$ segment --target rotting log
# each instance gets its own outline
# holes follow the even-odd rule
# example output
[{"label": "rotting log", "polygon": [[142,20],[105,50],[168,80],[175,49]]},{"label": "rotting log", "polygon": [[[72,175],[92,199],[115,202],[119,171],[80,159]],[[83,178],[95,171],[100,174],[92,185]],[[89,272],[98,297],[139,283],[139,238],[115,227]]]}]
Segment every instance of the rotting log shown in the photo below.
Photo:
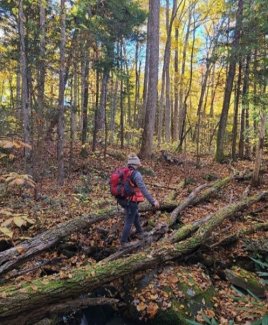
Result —
[{"label": "rotting log", "polygon": [[[29,240],[23,242],[14,247],[0,253],[0,275],[2,275],[13,269],[32,257],[52,247],[64,238],[69,236],[73,232],[88,228],[90,225],[106,220],[115,215],[120,214],[119,210],[116,208],[109,208],[111,209],[99,211],[99,213],[92,215],[81,216],[64,223],[59,224],[53,228],[46,231],[36,236]],[[159,210],[171,212],[175,209],[180,209],[180,212],[190,204],[194,205],[205,200],[222,187],[229,183],[233,179],[233,175],[222,180],[219,180],[213,183],[211,187],[198,197],[194,197],[187,206],[183,201],[183,209],[178,204],[172,203],[161,203]],[[150,204],[142,204],[139,208],[140,212],[155,210]]]},{"label": "rotting log", "polygon": [[94,289],[121,277],[142,270],[147,269],[166,262],[175,258],[179,258],[194,251],[209,238],[211,232],[227,218],[261,200],[268,197],[268,192],[263,192],[227,206],[214,213],[208,221],[199,227],[199,229],[189,238],[181,242],[173,244],[161,241],[157,243],[154,247],[130,256],[106,263],[99,262],[66,272],[65,278],[58,276],[51,276],[15,285],[0,286],[0,322],[2,325],[7,324],[17,324],[18,317],[22,318],[30,315],[30,311],[34,310],[36,315],[39,309],[41,314],[45,303],[47,308],[63,299],[68,300],[73,297],[77,297]]},{"label": "rotting log", "polygon": [[215,247],[228,245],[235,242],[240,238],[243,236],[249,235],[259,231],[267,231],[268,229],[268,222],[264,223],[258,223],[250,225],[251,226],[246,229],[243,229],[235,233],[225,237],[219,241],[209,246],[214,249]]},{"label": "rotting log", "polygon": [[[0,253],[0,275],[2,275],[13,269],[26,261],[32,257],[56,245],[59,241],[73,233],[73,232],[88,228],[91,225],[108,219],[113,216],[120,214],[123,210],[121,208],[121,212],[116,208],[111,208],[106,210],[101,210],[97,213],[93,215],[87,215],[78,217],[64,223],[59,224],[53,228],[46,231],[36,236],[29,240],[23,242],[14,247]],[[172,202],[161,203],[159,210],[171,212],[175,209],[181,213],[184,209],[190,205],[195,205],[208,199],[221,188],[230,183],[238,175],[233,175],[214,182],[204,192],[197,196],[192,194],[202,189],[202,185],[193,191],[188,198],[179,205]],[[143,203],[139,208],[140,212],[152,211],[156,209],[147,203]],[[239,179],[243,179],[241,175]]]},{"label": "rotting log", "polygon": [[[0,253],[0,276],[23,263],[30,258],[52,247],[64,238],[77,231],[88,228],[91,225],[108,219],[113,216],[123,214],[123,209],[118,210],[118,208],[111,208],[107,210],[100,210],[97,214],[81,216],[63,223],[59,224],[53,228],[46,231],[36,236],[29,240],[23,242],[14,247],[11,248]],[[161,211],[171,211],[178,205],[173,203],[162,203],[159,209]],[[143,204],[140,208],[140,212],[152,211],[156,209],[148,204]]]},{"label": "rotting log", "polygon": [[197,195],[205,188],[209,186],[207,184],[203,184],[194,189],[190,194],[184,201],[180,203],[180,205],[170,213],[171,219],[170,226],[173,226],[176,222],[177,224],[179,214],[187,207],[191,205],[195,200],[196,202]]},{"label": "rotting log", "polygon": [[75,299],[63,300],[59,303],[48,306],[44,304],[43,308],[36,311],[32,310],[30,315],[18,316],[13,324],[25,324],[29,320],[31,324],[35,323],[45,318],[51,318],[59,314],[67,313],[71,311],[74,312],[90,306],[109,305],[116,305],[119,301],[118,299],[102,297],[90,298],[81,297]]},{"label": "rotting log", "polygon": [[[178,222],[179,217],[180,213],[184,211],[188,206],[195,205],[207,199],[214,193],[215,193],[215,189],[219,190],[223,186],[227,185],[233,178],[228,176],[228,179],[224,179],[224,181],[217,181],[212,184],[210,189],[206,191],[206,195],[201,195],[201,199],[198,198],[198,195],[203,189],[208,187],[208,184],[203,184],[194,189],[187,198],[180,203],[170,214],[171,218],[169,225],[157,225],[157,227],[150,232],[145,234],[146,235],[142,241],[135,242],[106,258],[105,257],[105,261],[111,261],[130,253],[136,250],[150,245],[157,240],[159,240],[172,226]],[[208,215],[206,217],[190,225],[186,225],[180,228],[179,232],[176,232],[173,238],[172,242],[174,242],[185,239],[188,236],[194,231],[202,224],[208,220]],[[158,230],[161,228],[161,231]]]}]

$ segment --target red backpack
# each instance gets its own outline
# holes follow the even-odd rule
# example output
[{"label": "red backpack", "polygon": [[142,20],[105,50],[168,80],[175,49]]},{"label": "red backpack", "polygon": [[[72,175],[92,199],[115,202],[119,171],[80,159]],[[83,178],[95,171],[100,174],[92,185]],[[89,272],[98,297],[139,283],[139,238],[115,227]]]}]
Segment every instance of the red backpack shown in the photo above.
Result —
[{"label": "red backpack", "polygon": [[126,198],[131,196],[136,193],[135,192],[132,184],[131,183],[131,176],[134,171],[132,170],[127,167],[122,167],[117,169],[111,174],[110,179],[110,188],[111,194],[117,198]]}]

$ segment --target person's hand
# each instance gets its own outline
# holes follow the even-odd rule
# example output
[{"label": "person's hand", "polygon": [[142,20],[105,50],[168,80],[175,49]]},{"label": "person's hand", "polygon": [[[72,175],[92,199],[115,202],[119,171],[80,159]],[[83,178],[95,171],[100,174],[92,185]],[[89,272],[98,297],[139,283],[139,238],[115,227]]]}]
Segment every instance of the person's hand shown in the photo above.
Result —
[{"label": "person's hand", "polygon": [[160,206],[159,202],[156,200],[154,200],[154,202],[153,206],[158,209]]}]

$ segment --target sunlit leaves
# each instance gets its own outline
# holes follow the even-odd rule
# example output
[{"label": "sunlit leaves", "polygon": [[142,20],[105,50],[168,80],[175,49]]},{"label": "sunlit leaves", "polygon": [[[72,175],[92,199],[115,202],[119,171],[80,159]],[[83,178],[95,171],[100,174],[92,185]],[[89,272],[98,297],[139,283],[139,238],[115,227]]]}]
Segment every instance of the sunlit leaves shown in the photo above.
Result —
[{"label": "sunlit leaves", "polygon": [[20,174],[13,172],[12,173],[6,174],[2,176],[1,177],[2,181],[4,181],[8,188],[17,187],[22,187],[26,186],[34,188],[35,187],[35,183],[31,175],[24,174]]},{"label": "sunlit leaves", "polygon": [[28,217],[28,215],[24,214],[14,213],[11,209],[7,208],[3,209],[0,209],[0,236],[1,238],[1,234],[5,238],[12,238],[14,233],[14,227],[16,227],[20,228],[30,226],[34,224],[36,222],[33,219]]}]

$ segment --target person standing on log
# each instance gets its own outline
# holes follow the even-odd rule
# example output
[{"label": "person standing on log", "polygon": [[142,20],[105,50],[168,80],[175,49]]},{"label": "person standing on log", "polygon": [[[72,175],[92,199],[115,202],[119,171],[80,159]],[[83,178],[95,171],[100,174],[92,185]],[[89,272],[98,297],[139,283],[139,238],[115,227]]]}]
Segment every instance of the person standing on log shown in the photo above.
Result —
[{"label": "person standing on log", "polygon": [[[129,154],[128,159],[127,168],[121,168],[115,171],[119,177],[122,188],[122,194],[114,193],[111,186],[111,192],[117,199],[118,204],[125,209],[125,218],[123,230],[122,235],[120,241],[122,247],[126,247],[129,243],[129,237],[132,225],[134,224],[136,231],[136,235],[139,239],[143,239],[143,231],[140,222],[140,216],[138,210],[138,204],[144,201],[145,197],[154,207],[159,208],[159,203],[148,191],[145,185],[141,173],[137,170],[141,166],[141,162],[139,158],[136,154]],[[116,188],[117,192],[120,186],[117,185]],[[113,182],[111,179],[111,183]]]}]

